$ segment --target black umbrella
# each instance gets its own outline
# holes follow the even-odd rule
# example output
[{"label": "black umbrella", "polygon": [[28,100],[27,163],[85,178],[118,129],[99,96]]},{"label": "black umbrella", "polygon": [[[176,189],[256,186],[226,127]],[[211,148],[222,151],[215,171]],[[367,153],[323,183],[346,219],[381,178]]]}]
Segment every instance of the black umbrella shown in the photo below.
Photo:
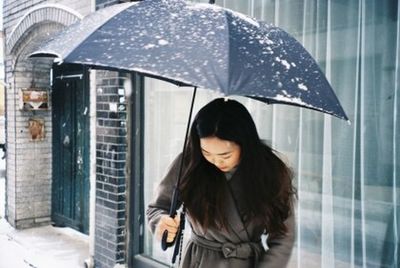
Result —
[{"label": "black umbrella", "polygon": [[182,85],[189,85],[216,90],[226,95],[239,95],[251,97],[269,103],[281,103],[295,105],[313,109],[347,120],[347,117],[327,80],[315,61],[299,42],[283,30],[277,27],[256,21],[242,14],[215,5],[190,3],[180,0],[144,0],[146,1],[115,5],[90,14],[81,21],[69,27],[53,40],[36,51],[30,56],[56,56],[66,63],[79,63],[87,65],[133,71]]},{"label": "black umbrella", "polygon": [[[197,87],[216,90],[226,95],[238,95],[247,96],[268,103],[281,103],[304,107],[330,114],[342,119],[348,119],[330,85],[314,59],[297,40],[280,28],[257,21],[244,15],[215,5],[186,2],[182,0],[145,0],[145,1],[115,5],[90,14],[81,21],[69,27],[52,40],[30,55],[31,57],[46,56],[55,56],[68,63],[78,63],[90,66],[132,71],[181,85],[190,85],[195,87],[192,102],[192,109]],[[178,196],[179,175],[172,199],[170,217],[176,216],[176,205]],[[173,262],[179,249],[181,236],[178,234]],[[192,112],[190,112],[184,145],[185,146]],[[166,243],[166,233],[162,245],[164,249],[171,245]],[[182,231],[184,223],[183,216],[180,231]]]}]

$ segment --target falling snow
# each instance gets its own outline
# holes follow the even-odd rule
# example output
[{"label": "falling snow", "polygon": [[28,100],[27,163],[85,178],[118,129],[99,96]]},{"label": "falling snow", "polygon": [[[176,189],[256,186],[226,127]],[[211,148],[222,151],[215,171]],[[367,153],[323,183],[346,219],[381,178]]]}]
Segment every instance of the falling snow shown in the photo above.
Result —
[{"label": "falling snow", "polygon": [[284,65],[287,70],[289,70],[291,66],[286,60],[281,60],[281,64]]},{"label": "falling snow", "polygon": [[166,45],[170,43],[166,40],[162,39],[158,41],[158,44],[164,46],[162,45]]},{"label": "falling snow", "polygon": [[290,97],[284,96],[280,94],[278,94],[272,99],[279,101],[292,103],[302,105],[309,107],[311,106],[301,100],[300,98],[296,97]]},{"label": "falling snow", "polygon": [[308,88],[304,83],[300,83],[299,85],[298,83],[298,88],[302,90],[307,91],[308,89]]},{"label": "falling snow", "polygon": [[146,49],[150,49],[156,47],[156,45],[152,44],[148,44],[143,47]]}]

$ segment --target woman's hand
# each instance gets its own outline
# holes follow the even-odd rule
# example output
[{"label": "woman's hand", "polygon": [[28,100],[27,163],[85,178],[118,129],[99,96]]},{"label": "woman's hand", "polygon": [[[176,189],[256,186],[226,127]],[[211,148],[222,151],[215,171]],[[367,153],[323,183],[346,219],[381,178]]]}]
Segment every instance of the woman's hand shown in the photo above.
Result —
[{"label": "woman's hand", "polygon": [[177,233],[179,226],[180,220],[180,216],[176,215],[174,219],[173,219],[168,215],[165,215],[161,216],[160,220],[156,228],[156,232],[155,233],[158,240],[161,240],[164,232],[166,229],[168,232],[167,242],[169,243],[173,241]]}]

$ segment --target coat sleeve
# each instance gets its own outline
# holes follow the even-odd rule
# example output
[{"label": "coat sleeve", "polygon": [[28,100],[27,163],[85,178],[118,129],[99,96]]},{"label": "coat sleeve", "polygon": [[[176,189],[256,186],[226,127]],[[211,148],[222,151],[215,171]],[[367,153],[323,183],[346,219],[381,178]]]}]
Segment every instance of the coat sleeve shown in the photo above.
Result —
[{"label": "coat sleeve", "polygon": [[279,268],[286,267],[290,258],[295,239],[295,220],[294,209],[288,218],[286,219],[285,224],[287,227],[288,231],[285,235],[278,237],[271,238],[267,237],[267,244],[269,248],[263,255],[261,258],[259,265],[260,268]]},{"label": "coat sleeve", "polygon": [[[179,166],[181,161],[181,156],[178,156],[171,165],[167,174],[163,179],[159,185],[155,196],[148,206],[146,213],[149,228],[153,234],[158,223],[161,216],[164,215],[168,215],[169,213],[173,191],[176,183],[179,170]],[[180,204],[179,202],[176,207],[179,208]]]}]

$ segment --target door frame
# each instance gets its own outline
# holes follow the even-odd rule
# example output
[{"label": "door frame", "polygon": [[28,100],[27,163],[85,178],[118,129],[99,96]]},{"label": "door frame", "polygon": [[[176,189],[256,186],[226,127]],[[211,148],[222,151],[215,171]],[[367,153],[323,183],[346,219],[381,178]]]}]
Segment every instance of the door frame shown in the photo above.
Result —
[{"label": "door frame", "polygon": [[[90,98],[89,73],[87,67],[77,64],[64,64],[60,65],[54,64],[52,70],[52,77],[53,81],[52,86],[52,123],[53,127],[52,144],[53,159],[52,178],[52,209],[51,218],[55,225],[60,226],[67,226],[85,234],[89,234],[90,215],[90,171]],[[81,79],[82,92],[80,92],[83,96],[81,104],[87,114],[84,118],[83,123],[82,130],[81,145],[79,149],[76,144],[72,144],[72,150],[75,155],[78,149],[82,150],[82,173],[81,175],[84,180],[82,184],[82,189],[80,199],[79,220],[77,221],[69,217],[66,217],[56,212],[59,205],[58,194],[55,189],[60,181],[59,177],[62,173],[60,169],[63,163],[60,160],[60,150],[61,140],[57,118],[59,111],[57,105],[63,100],[56,99],[58,95],[55,87],[59,79],[66,80],[77,79]],[[74,168],[77,164],[71,161],[71,169],[72,171],[70,179],[75,175]],[[77,115],[78,111],[72,108],[71,114]],[[75,99],[80,97],[75,94]]]}]

